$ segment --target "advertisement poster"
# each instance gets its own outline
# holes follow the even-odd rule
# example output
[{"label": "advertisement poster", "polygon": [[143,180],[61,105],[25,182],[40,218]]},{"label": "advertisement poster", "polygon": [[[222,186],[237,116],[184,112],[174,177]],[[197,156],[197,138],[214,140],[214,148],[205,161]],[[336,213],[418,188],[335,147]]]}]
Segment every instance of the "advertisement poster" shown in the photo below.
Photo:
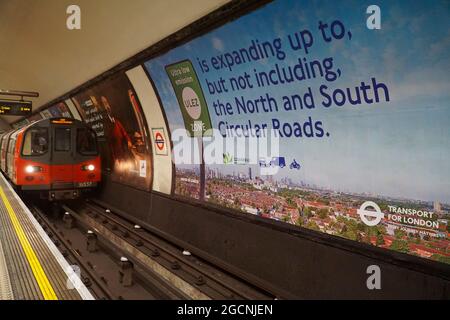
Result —
[{"label": "advertisement poster", "polygon": [[104,169],[110,171],[112,180],[118,182],[144,190],[150,190],[151,182],[151,152],[150,137],[147,131],[141,107],[129,82],[124,73],[105,81],[73,97],[72,99],[82,118],[96,132],[100,145]]},{"label": "advertisement poster", "polygon": [[68,107],[64,102],[61,102],[57,104],[52,106],[47,109],[49,113],[50,113],[52,117],[61,117],[72,118],[72,115]]},{"label": "advertisement poster", "polygon": [[[198,199],[198,192],[204,192],[205,200],[216,205],[384,248],[450,264],[450,228],[450,85],[448,79],[450,46],[449,33],[450,10],[447,1],[377,1],[381,21],[368,7],[373,3],[361,1],[303,1],[285,0],[271,3],[145,63],[161,99],[170,126],[176,165],[176,193]],[[234,140],[247,137],[247,148],[271,136],[275,137],[278,152],[274,155],[257,152],[240,153],[242,146],[225,150],[221,162],[205,162],[205,189],[199,190],[200,172],[198,164],[180,160],[184,153],[176,152],[180,128],[190,136],[185,119],[190,101],[180,104],[180,90],[173,86],[174,78],[169,74],[172,66],[188,60],[196,74],[207,105],[215,138]],[[208,154],[208,139],[204,138],[191,154],[204,150],[202,158]]]},{"label": "advertisement poster", "polygon": [[16,129],[20,128],[28,124],[29,124],[29,123],[28,119],[22,119],[24,120],[20,120],[20,121],[13,124],[12,125],[13,128]]},{"label": "advertisement poster", "polygon": [[42,115],[39,113],[35,113],[35,114],[27,118],[29,122],[30,123],[41,120],[42,119]]},{"label": "advertisement poster", "polygon": [[52,113],[48,110],[50,109],[45,109],[41,111],[40,110],[40,115],[41,115],[43,119],[47,119],[52,117]]}]

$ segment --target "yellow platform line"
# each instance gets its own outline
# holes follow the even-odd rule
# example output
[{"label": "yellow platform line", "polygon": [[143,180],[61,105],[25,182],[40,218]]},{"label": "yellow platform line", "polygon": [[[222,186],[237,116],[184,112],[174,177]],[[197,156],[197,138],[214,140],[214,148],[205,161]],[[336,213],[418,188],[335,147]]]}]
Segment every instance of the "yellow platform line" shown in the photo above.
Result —
[{"label": "yellow platform line", "polygon": [[3,188],[0,185],[0,196],[2,199],[6,208],[14,228],[26,257],[45,300],[58,300],[54,290],[43,269],[38,259],[38,258],[26,236],[24,231],[17,217],[15,212],[10,203],[4,192]]}]

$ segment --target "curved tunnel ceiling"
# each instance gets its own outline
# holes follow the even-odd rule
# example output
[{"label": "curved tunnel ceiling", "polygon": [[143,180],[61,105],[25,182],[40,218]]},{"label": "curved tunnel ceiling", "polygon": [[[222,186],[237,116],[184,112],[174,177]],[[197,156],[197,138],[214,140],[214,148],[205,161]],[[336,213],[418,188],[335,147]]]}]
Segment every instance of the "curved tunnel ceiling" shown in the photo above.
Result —
[{"label": "curved tunnel ceiling", "polygon": [[[131,0],[127,1],[121,0],[44,0],[40,1],[18,0],[0,0],[0,89],[38,91],[41,97],[32,99],[34,109],[39,107],[87,81],[203,16],[225,4],[229,0]],[[71,4],[78,4],[81,9],[81,30],[67,30],[66,25],[66,8]],[[13,116],[1,116],[0,128],[5,126],[4,122],[11,123],[21,118]]]}]

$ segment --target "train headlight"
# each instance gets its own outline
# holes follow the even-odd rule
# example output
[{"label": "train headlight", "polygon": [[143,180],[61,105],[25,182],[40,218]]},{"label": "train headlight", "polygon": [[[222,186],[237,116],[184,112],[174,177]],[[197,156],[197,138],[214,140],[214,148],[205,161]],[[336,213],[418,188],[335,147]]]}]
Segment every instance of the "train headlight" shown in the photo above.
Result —
[{"label": "train headlight", "polygon": [[25,167],[26,174],[27,173],[31,173],[38,172],[42,171],[42,168],[38,166],[35,166],[29,165]]},{"label": "train headlight", "polygon": [[95,167],[93,164],[88,164],[90,165],[84,165],[82,166],[82,170],[89,171],[94,171]]}]

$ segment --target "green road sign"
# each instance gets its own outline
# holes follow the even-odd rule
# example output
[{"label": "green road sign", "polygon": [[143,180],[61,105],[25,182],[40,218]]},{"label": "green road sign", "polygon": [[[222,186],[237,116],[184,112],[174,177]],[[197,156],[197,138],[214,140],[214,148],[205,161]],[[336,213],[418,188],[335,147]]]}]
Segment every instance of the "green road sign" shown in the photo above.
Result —
[{"label": "green road sign", "polygon": [[[191,136],[200,136],[211,135],[211,122],[206,100],[196,73],[190,60],[185,60],[165,67],[167,73],[169,77],[176,95],[183,117],[186,130],[190,133]],[[208,135],[204,133],[208,130]]]}]

